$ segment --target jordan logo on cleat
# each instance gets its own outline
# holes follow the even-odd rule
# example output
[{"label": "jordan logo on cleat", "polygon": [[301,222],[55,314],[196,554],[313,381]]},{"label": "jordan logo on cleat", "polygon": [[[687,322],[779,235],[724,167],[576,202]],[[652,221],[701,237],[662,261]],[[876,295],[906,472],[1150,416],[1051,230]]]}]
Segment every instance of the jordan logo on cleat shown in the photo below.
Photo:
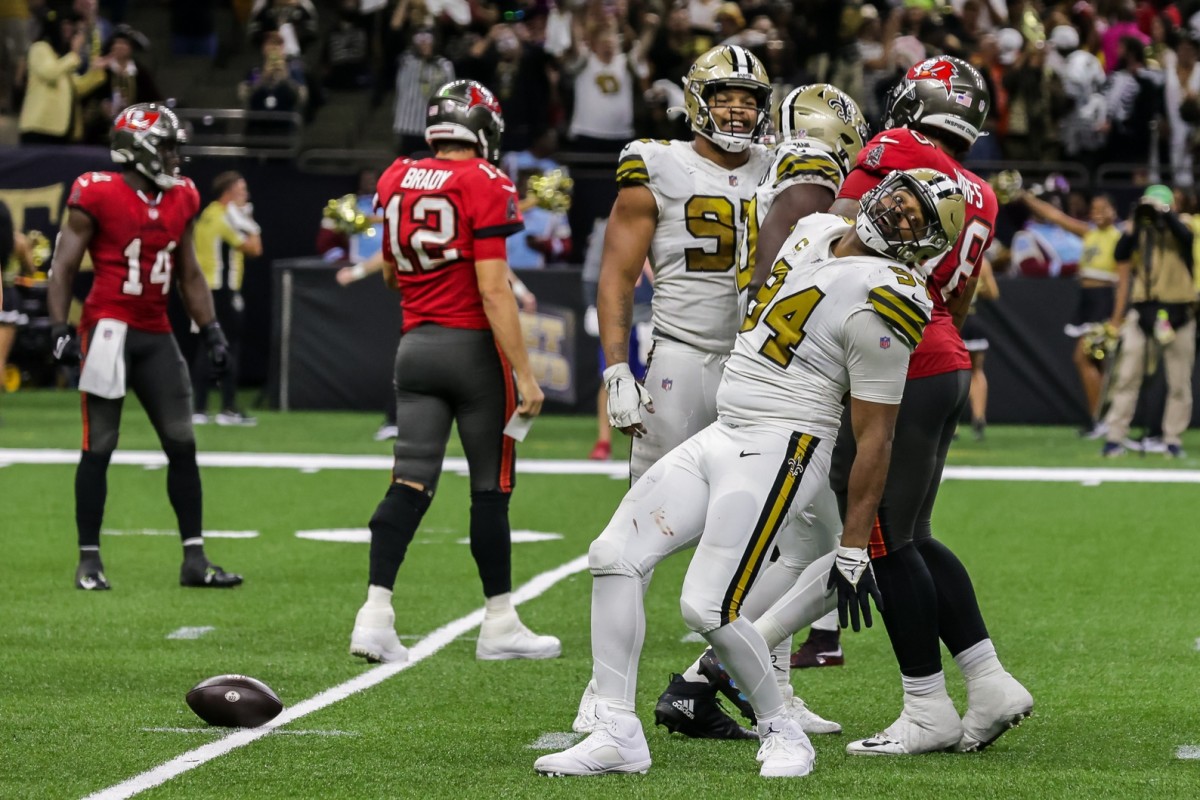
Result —
[{"label": "jordan logo on cleat", "polygon": [[690,719],[695,719],[694,712],[694,701],[690,699],[678,700],[672,702],[672,706],[683,713]]}]

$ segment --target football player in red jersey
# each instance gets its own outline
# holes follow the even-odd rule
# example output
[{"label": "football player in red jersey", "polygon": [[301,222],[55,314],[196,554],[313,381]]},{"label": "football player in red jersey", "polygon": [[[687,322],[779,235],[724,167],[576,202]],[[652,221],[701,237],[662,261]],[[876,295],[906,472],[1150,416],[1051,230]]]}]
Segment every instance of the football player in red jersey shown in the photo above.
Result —
[{"label": "football player in red jersey", "polygon": [[379,179],[375,205],[384,218],[384,253],[399,285],[403,315],[402,335],[394,363],[398,426],[391,485],[370,521],[371,539],[367,600],[356,616],[349,651],[370,661],[403,661],[408,654],[396,635],[392,591],[400,565],[435,492],[452,423],[456,423],[470,471],[470,547],[482,581],[486,608],[475,655],[481,659],[554,658],[562,652],[558,638],[533,634],[521,622],[511,602],[509,501],[515,478],[514,440],[503,432],[514,415],[528,420],[539,413],[544,398],[531,370],[508,277],[505,238],[523,228],[515,186],[496,166],[503,123],[499,104],[489,90],[475,81],[459,80],[440,87],[429,100],[425,137],[435,154],[427,159],[398,159]]},{"label": "football player in red jersey", "polygon": [[[985,625],[969,575],[952,550],[931,535],[931,515],[953,433],[969,394],[970,360],[958,330],[967,314],[987,246],[992,239],[998,203],[990,186],[959,163],[979,134],[991,101],[982,76],[966,62],[952,57],[933,57],[914,65],[890,94],[885,128],[860,151],[857,168],[845,179],[831,212],[853,217],[859,212],[859,199],[889,172],[918,166],[931,167],[956,178],[966,200],[966,221],[957,241],[944,256],[925,264],[934,310],[921,342],[913,353],[898,418],[887,480],[869,550],[874,571],[884,599],[883,618],[903,676],[904,708],[897,721],[877,735],[847,745],[850,754],[912,754],[954,748],[965,751],[983,749],[1032,711],[1033,697],[1001,665]],[[965,678],[969,709],[961,721],[946,690],[939,645],[939,636],[954,657]],[[831,484],[843,502],[855,451],[851,426],[844,417],[831,472]]]},{"label": "football player in red jersey", "polygon": [[[87,172],[74,182],[67,203],[69,210],[53,256],[48,301],[55,357],[65,361],[81,350],[83,359],[79,386],[82,396],[83,446],[75,481],[76,513],[80,558],[74,585],[85,590],[110,589],[99,553],[99,538],[107,492],[106,473],[118,439],[121,412],[127,388],[132,389],[146,410],[168,459],[167,492],[177,517],[184,553],[179,582],[184,586],[233,587],[243,579],[208,562],[202,536],[202,491],[191,419],[191,389],[187,367],[172,334],[167,315],[167,292],[177,284],[189,316],[199,325],[215,372],[226,366],[226,340],[215,318],[212,296],[196,259],[192,236],[193,223],[200,206],[195,184],[179,175],[178,144],[186,138],[177,118],[168,108],[150,103],[130,106],[116,118],[111,135],[111,158],[122,166],[120,172]],[[72,285],[85,251],[90,253],[96,275],[80,320],[78,349],[67,322]]]}]

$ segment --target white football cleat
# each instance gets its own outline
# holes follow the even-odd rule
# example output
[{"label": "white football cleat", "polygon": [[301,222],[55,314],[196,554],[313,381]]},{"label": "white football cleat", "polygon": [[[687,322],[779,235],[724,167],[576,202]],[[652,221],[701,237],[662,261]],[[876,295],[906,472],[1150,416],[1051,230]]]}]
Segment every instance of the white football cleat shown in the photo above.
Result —
[{"label": "white football cleat", "polygon": [[390,607],[383,608],[364,605],[357,614],[351,637],[349,652],[370,662],[399,662],[408,660],[408,651],[400,642],[394,628],[394,610]]},{"label": "white football cleat", "polygon": [[943,751],[957,746],[962,737],[963,725],[951,700],[944,692],[930,696],[916,697],[906,694],[904,698],[904,708],[899,717],[891,726],[874,736],[852,742],[845,747],[849,755],[911,755]]},{"label": "white football cleat", "polygon": [[797,723],[806,734],[838,734],[842,732],[842,725],[838,722],[825,719],[809,709],[801,698],[793,696],[785,698],[784,714]]},{"label": "white football cleat", "polygon": [[761,727],[759,731],[762,741],[756,757],[762,764],[760,771],[761,777],[803,777],[811,773],[815,760],[815,752],[807,736],[795,720],[786,716],[779,730],[770,727],[764,734]]},{"label": "white football cleat", "polygon": [[591,776],[607,774],[646,773],[651,765],[650,752],[639,720],[632,712],[611,711],[604,702],[597,702],[595,706],[596,722],[594,730],[587,738],[565,751],[542,756],[535,761],[534,768],[538,773],[549,776]]},{"label": "white football cleat", "polygon": [[572,730],[579,733],[592,733],[597,727],[596,707],[599,699],[595,693],[595,680],[590,679],[580,700],[578,711],[572,725]]},{"label": "white football cleat", "polygon": [[967,681],[968,709],[962,720],[963,734],[956,748],[960,752],[973,752],[985,749],[1009,729],[1018,725],[1032,714],[1033,697],[1008,671],[987,677]]},{"label": "white football cleat", "polygon": [[556,637],[535,634],[523,625],[515,611],[494,617],[485,617],[480,629],[480,633],[477,641],[476,658],[482,660],[540,659],[558,658],[561,654],[561,643]]}]

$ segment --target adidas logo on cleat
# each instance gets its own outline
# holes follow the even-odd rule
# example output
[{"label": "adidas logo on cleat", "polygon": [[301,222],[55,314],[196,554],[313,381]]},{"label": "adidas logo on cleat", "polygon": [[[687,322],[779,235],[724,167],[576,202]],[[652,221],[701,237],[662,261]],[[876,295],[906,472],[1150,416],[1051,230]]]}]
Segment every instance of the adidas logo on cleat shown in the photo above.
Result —
[{"label": "adidas logo on cleat", "polygon": [[674,700],[671,705],[690,719],[695,720],[694,707],[694,701],[690,699]]}]

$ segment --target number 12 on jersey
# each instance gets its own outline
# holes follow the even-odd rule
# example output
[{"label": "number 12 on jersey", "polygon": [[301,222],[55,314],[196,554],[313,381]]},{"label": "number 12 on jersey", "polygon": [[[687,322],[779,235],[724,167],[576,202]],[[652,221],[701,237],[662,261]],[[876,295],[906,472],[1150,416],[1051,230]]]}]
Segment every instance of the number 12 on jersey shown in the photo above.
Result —
[{"label": "number 12 on jersey", "polygon": [[421,271],[430,271],[443,267],[461,257],[458,248],[448,246],[458,235],[456,209],[449,199],[442,195],[423,195],[416,199],[410,210],[411,221],[401,220],[401,210],[404,194],[396,194],[390,198],[385,208],[385,214],[390,248],[399,272],[416,272],[418,264]]}]

